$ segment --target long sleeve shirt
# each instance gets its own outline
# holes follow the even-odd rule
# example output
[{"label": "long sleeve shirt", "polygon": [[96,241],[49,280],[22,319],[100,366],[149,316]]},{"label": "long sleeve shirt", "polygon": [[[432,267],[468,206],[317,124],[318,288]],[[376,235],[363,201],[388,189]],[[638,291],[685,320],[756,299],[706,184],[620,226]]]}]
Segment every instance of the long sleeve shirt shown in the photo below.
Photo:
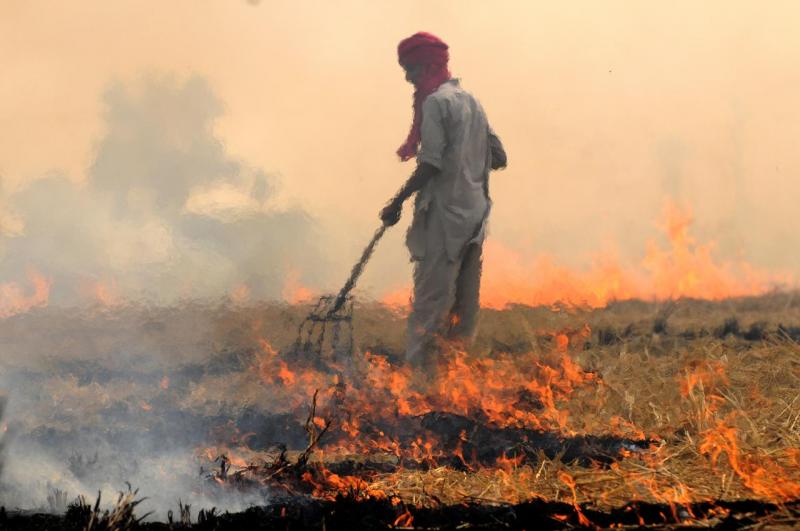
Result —
[{"label": "long sleeve shirt", "polygon": [[[421,127],[421,144],[417,159],[418,163],[427,163],[441,170],[416,195],[414,217],[406,239],[413,260],[422,260],[432,238],[443,241],[449,260],[457,260],[469,242],[482,242],[485,235],[486,223],[491,205],[488,193],[488,176],[493,164],[492,158],[493,144],[496,152],[503,152],[501,144],[489,125],[484,111],[477,99],[461,88],[458,79],[451,79],[443,84],[423,102],[423,117]],[[444,234],[429,234],[428,225],[442,229]],[[428,224],[430,215],[440,216],[441,223]]]}]

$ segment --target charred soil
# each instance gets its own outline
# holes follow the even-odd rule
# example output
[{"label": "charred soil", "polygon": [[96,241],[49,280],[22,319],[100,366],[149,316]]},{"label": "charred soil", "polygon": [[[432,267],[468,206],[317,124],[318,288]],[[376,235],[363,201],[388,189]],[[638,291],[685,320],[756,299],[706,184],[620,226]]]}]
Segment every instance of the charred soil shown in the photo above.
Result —
[{"label": "charred soil", "polygon": [[[95,510],[95,527],[115,507],[90,504],[99,488],[124,490],[130,480],[146,498],[135,512],[168,521],[164,506],[176,505],[176,490],[166,491],[171,455],[190,456],[183,497],[206,509],[193,518],[181,509],[166,523],[142,521],[121,509],[129,528],[174,529],[282,528],[369,529],[546,528],[576,526],[694,526],[791,525],[798,523],[800,472],[800,296],[778,294],[720,301],[618,302],[601,309],[512,307],[502,311],[484,309],[477,343],[467,351],[445,345],[437,380],[425,390],[414,384],[414,375],[401,361],[404,315],[376,304],[355,307],[356,353],[347,359],[313,359],[290,349],[305,306],[201,304],[172,308],[122,308],[77,312],[42,309],[0,321],[0,335],[6,354],[1,376],[11,398],[3,427],[6,457],[0,500],[8,509],[0,517],[0,528],[78,529]],[[213,503],[249,495],[244,505]],[[41,471],[26,458],[53,464]],[[155,456],[163,476],[149,472]],[[80,493],[86,498],[63,508]],[[139,498],[128,491],[128,505]]]}]

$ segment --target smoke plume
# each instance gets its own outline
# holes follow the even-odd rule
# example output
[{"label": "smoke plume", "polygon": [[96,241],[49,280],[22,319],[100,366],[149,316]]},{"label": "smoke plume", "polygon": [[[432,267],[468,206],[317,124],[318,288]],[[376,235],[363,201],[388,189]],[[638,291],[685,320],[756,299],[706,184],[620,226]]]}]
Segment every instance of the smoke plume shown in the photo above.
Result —
[{"label": "smoke plume", "polygon": [[301,207],[271,208],[270,199],[279,183],[275,177],[231,156],[214,132],[214,124],[224,107],[202,76],[183,81],[167,76],[149,78],[139,86],[115,84],[105,92],[105,133],[96,148],[96,155],[84,183],[77,184],[63,175],[51,175],[38,179],[9,198],[9,219],[16,220],[2,236],[3,259],[0,263],[0,279],[14,279],[25,287],[27,272],[33,271],[50,282],[50,304],[69,305],[94,299],[107,303],[126,299],[168,303],[181,299],[214,297],[234,292],[256,298],[280,296],[288,272],[303,278],[314,273],[302,264],[320,264],[313,221]]}]

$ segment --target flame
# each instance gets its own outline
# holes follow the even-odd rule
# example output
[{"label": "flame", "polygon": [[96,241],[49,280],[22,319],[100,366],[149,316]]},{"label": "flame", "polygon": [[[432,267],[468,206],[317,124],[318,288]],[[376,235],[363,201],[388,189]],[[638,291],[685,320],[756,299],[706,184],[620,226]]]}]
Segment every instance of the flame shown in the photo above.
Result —
[{"label": "flame", "polygon": [[647,252],[642,264],[649,274],[649,278],[652,289],[652,298],[663,299],[685,297],[701,298],[715,300],[730,297],[761,294],[788,279],[782,278],[756,269],[746,263],[725,262],[719,263],[715,261],[712,255],[715,245],[713,241],[705,244],[698,244],[689,233],[689,227],[693,219],[689,209],[682,210],[672,202],[667,202],[664,208],[664,217],[660,223],[660,227],[668,237],[670,245],[667,249],[660,248],[653,242],[649,242]]},{"label": "flame", "polygon": [[509,474],[514,471],[519,467],[520,467],[525,457],[524,455],[520,455],[510,458],[509,458],[504,451],[501,456],[497,458],[496,465],[502,470]]},{"label": "flame", "polygon": [[411,287],[407,285],[392,290],[388,292],[380,298],[380,302],[386,306],[401,312],[406,312],[410,309],[411,295]]},{"label": "flame", "polygon": [[[569,490],[574,513],[564,519],[592,527],[580,504],[592,500],[591,487],[609,480],[620,480],[594,499],[608,504],[621,494],[665,504],[664,519],[679,523],[711,514],[705,509],[696,517],[690,504],[712,499],[709,486],[691,475],[707,478],[711,468],[722,478],[723,494],[733,478],[738,489],[747,489],[763,499],[781,502],[800,497],[800,484],[794,471],[800,461],[800,451],[792,447],[767,453],[746,445],[752,438],[738,433],[734,415],[719,417],[740,398],[760,402],[768,400],[754,389],[740,394],[731,391],[727,370],[737,362],[711,352],[705,360],[687,350],[677,359],[690,359],[680,370],[669,370],[675,379],[664,383],[679,405],[663,423],[658,404],[650,403],[659,425],[669,429],[670,436],[646,449],[623,442],[620,461],[579,472],[575,464],[542,458],[540,463],[525,462],[531,455],[516,455],[516,448],[489,462],[478,459],[475,432],[462,429],[445,437],[427,429],[396,435],[386,425],[399,417],[422,417],[429,413],[455,414],[493,428],[516,428],[552,431],[564,436],[583,434],[602,425],[601,433],[642,440],[647,438],[635,422],[641,422],[641,411],[633,410],[633,394],[626,419],[607,409],[615,403],[627,403],[628,394],[608,372],[607,381],[581,367],[579,360],[586,360],[585,343],[593,334],[588,325],[551,330],[543,352],[483,355],[465,351],[455,344],[442,343],[441,364],[433,370],[434,380],[423,385],[410,367],[393,365],[386,357],[370,352],[358,352],[340,364],[328,359],[321,365],[294,355],[284,357],[264,338],[252,366],[251,380],[263,387],[272,411],[291,412],[306,424],[315,453],[302,474],[303,487],[324,500],[344,494],[360,498],[395,496],[392,481],[401,479],[400,473],[363,477],[331,472],[322,464],[338,456],[382,456],[401,468],[412,463],[434,470],[447,469],[453,462],[469,476],[491,477],[498,489],[491,497],[510,501],[532,496],[547,496],[547,483],[537,483],[543,466],[557,497]],[[254,470],[253,462],[222,447],[208,455],[231,455],[229,463]],[[668,227],[677,242],[689,240],[686,221]],[[226,444],[245,443],[229,426]],[[674,463],[689,464],[687,477],[675,473]],[[412,525],[411,515],[396,514],[403,525]],[[327,430],[324,440],[313,440],[320,430]],[[581,415],[591,417],[604,408],[604,413],[587,422]],[[315,396],[314,408],[308,408],[310,396]],[[673,439],[682,440],[677,452]],[[601,395],[613,397],[607,403]]]},{"label": "flame", "polygon": [[37,271],[32,270],[28,272],[28,279],[32,287],[32,293],[26,294],[25,289],[17,283],[13,282],[0,284],[0,318],[6,318],[17,314],[26,312],[34,308],[46,306],[49,300],[49,294],[52,282]]},{"label": "flame", "polygon": [[745,452],[740,449],[738,437],[738,430],[732,425],[733,415],[726,419],[717,419],[716,425],[701,433],[702,441],[699,447],[699,451],[708,458],[713,467],[718,466],[719,459],[724,454],[731,469],[741,479],[745,486],[761,497],[777,502],[787,501],[800,497],[800,483],[787,478],[786,470],[774,459],[766,455],[761,455],[751,452]]},{"label": "flame", "polygon": [[714,393],[723,385],[727,385],[728,381],[726,374],[726,366],[724,362],[720,360],[708,360],[698,364],[686,368],[685,377],[680,380],[680,392],[683,397],[688,397],[695,388],[702,389],[704,393]]},{"label": "flame", "polygon": [[404,513],[397,517],[392,526],[399,527],[412,527],[414,518],[407,507]]},{"label": "flame", "polygon": [[295,408],[301,406],[316,389],[325,389],[334,384],[329,375],[311,370],[296,372],[289,367],[285,360],[281,359],[277,352],[268,341],[260,338],[259,343],[261,350],[257,353],[254,368],[262,383],[273,387],[282,392],[282,397],[287,401],[287,408]]},{"label": "flame", "polygon": [[313,292],[308,288],[302,285],[300,281],[300,273],[296,270],[290,270],[287,274],[284,280],[284,285],[281,293],[283,300],[291,304],[296,304],[310,300],[313,296]]},{"label": "flame", "polygon": [[372,489],[365,480],[354,476],[346,475],[338,475],[329,471],[324,466],[319,466],[310,471],[303,472],[302,480],[310,484],[313,488],[313,496],[323,499],[334,500],[339,493],[349,493],[356,499],[385,499],[386,495],[381,489]]},{"label": "flame", "polygon": [[245,284],[241,284],[236,286],[230,291],[229,296],[230,300],[235,304],[244,304],[248,302],[251,297],[251,293],[249,287]]},{"label": "flame", "polygon": [[[762,294],[777,286],[793,284],[792,276],[772,274],[740,261],[719,261],[714,256],[715,242],[699,243],[689,234],[693,216],[688,208],[682,208],[668,200],[656,225],[666,238],[667,246],[660,245],[654,240],[649,241],[638,266],[624,266],[614,253],[597,253],[587,270],[576,270],[560,265],[552,256],[542,255],[529,259],[491,238],[484,243],[484,273],[482,281],[481,306],[499,310],[515,302],[532,306],[563,303],[594,308],[605,307],[609,301],[630,299],[663,300],[683,297],[716,300],[732,297]],[[380,300],[391,307],[402,308],[407,306],[411,288],[407,287],[390,291]]]},{"label": "flame", "polygon": [[[362,385],[344,386],[337,375],[318,371],[310,367],[291,367],[267,341],[263,340],[254,368],[261,381],[276,399],[284,401],[288,409],[303,408],[309,398],[318,390],[321,407],[342,401],[341,393],[346,393],[347,413],[337,426],[348,439],[327,447],[325,451],[369,452],[377,449],[434,465],[441,456],[439,442],[432,437],[422,437],[404,447],[381,432],[375,432],[372,419],[422,415],[435,411],[451,413],[467,416],[479,411],[490,422],[502,427],[509,426],[555,430],[573,434],[564,404],[570,394],[578,388],[598,385],[594,374],[584,372],[574,361],[564,344],[546,364],[533,355],[525,356],[503,355],[496,359],[477,358],[454,347],[447,354],[438,378],[425,393],[412,386],[415,377],[410,368],[392,366],[385,357],[366,352],[355,362],[363,367]],[[563,331],[562,336],[582,337],[591,331],[586,327],[576,331]],[[319,429],[324,426],[324,414],[318,414],[312,421]],[[468,456],[460,455],[456,454],[469,469]],[[520,393],[524,393],[527,398],[520,402]]]},{"label": "flame", "polygon": [[[800,497],[800,483],[791,480],[785,469],[776,458],[745,450],[740,446],[739,433],[734,421],[740,412],[734,411],[723,418],[718,417],[722,405],[727,401],[724,397],[729,381],[726,372],[726,363],[721,360],[704,360],[703,362],[691,362],[679,379],[680,387],[680,394],[692,404],[698,427],[700,428],[700,443],[697,448],[699,453],[707,458],[712,468],[718,469],[723,454],[730,468],[746,487],[756,494],[771,501],[780,502]],[[753,388],[750,393],[751,399],[757,400],[759,395],[758,390]],[[792,452],[788,452],[784,454],[787,461],[791,461]]]},{"label": "flame", "polygon": [[565,471],[560,471],[558,475],[559,480],[563,483],[570,489],[572,496],[572,504],[578,517],[580,526],[589,527],[593,526],[592,522],[585,516],[577,500],[577,488],[575,480],[570,474]]},{"label": "flame", "polygon": [[91,299],[103,305],[108,307],[120,305],[123,301],[115,279],[109,281],[100,280],[89,282],[86,286],[85,291]]},{"label": "flame", "polygon": [[557,302],[602,307],[611,299],[627,299],[636,297],[638,293],[629,273],[625,272],[613,257],[597,258],[588,272],[580,272],[558,265],[552,257],[543,254],[528,262],[522,256],[494,240],[488,240],[484,246],[484,276],[482,281],[481,302],[482,306],[500,310],[510,304],[519,303],[530,305],[550,305]]}]

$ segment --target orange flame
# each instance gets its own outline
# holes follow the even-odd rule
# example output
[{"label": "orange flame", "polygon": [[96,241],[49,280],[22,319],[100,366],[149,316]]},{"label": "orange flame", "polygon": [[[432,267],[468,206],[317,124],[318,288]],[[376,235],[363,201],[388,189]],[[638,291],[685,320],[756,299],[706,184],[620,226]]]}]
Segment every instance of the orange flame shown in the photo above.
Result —
[{"label": "orange flame", "polygon": [[411,527],[413,524],[414,517],[406,507],[405,512],[396,518],[393,524],[396,527]]},{"label": "orange flame", "polygon": [[385,499],[386,495],[382,490],[370,488],[368,483],[364,480],[355,476],[345,475],[340,476],[327,470],[326,468],[320,466],[314,469],[314,473],[307,471],[303,473],[302,479],[313,487],[313,496],[323,499],[334,500],[337,494],[342,493],[348,493],[357,499],[364,499],[368,498],[379,499]]},{"label": "orange flame", "polygon": [[300,273],[296,270],[291,270],[287,273],[282,291],[282,299],[291,304],[297,304],[308,300],[313,297],[313,292],[308,288],[302,285],[300,281]]},{"label": "orange flame", "polygon": [[410,308],[411,294],[411,290],[409,286],[403,286],[390,291],[380,298],[380,302],[390,308],[400,311],[406,311]]},{"label": "orange flame", "polygon": [[574,479],[568,472],[561,470],[558,475],[559,480],[565,484],[570,489],[572,496],[572,503],[578,517],[580,525],[586,527],[593,526],[592,522],[586,517],[577,501],[577,487]]},{"label": "orange flame", "polygon": [[[757,269],[745,262],[719,261],[713,256],[714,242],[699,244],[691,235],[689,230],[693,219],[690,211],[668,201],[664,206],[662,218],[656,225],[667,238],[668,246],[661,246],[653,240],[648,242],[645,253],[637,267],[624,266],[614,254],[599,253],[587,270],[574,270],[558,264],[554,258],[543,254],[529,260],[494,239],[487,240],[484,246],[484,273],[482,281],[481,306],[498,309],[517,303],[533,306],[554,304],[558,302],[595,308],[604,307],[609,301],[630,299],[661,300],[686,297],[716,300],[732,297],[762,294],[777,286],[794,284],[791,275],[778,275]],[[382,298],[382,302],[393,307],[407,306],[410,290],[406,288],[393,291]]]},{"label": "orange flame", "polygon": [[708,457],[712,466],[717,466],[719,458],[724,453],[727,457],[729,466],[742,481],[744,485],[758,495],[777,502],[791,500],[800,497],[800,483],[788,479],[785,469],[775,460],[767,456],[760,456],[755,454],[742,452],[739,447],[736,428],[730,425],[729,420],[718,420],[715,426],[702,433],[703,440],[699,447],[700,452]]},{"label": "orange flame", "polygon": [[89,282],[86,286],[84,291],[90,298],[104,306],[116,306],[122,303],[122,299],[116,282],[113,278],[111,281],[100,280]]},{"label": "orange flame", "polygon": [[708,360],[700,364],[694,366],[687,369],[684,378],[680,379],[680,392],[683,397],[688,397],[695,388],[702,388],[705,393],[713,393],[722,385],[726,385],[728,381],[725,371],[725,365],[722,361],[716,360]]},{"label": "orange flame", "polygon": [[[367,451],[379,449],[399,456],[404,453],[412,459],[435,464],[440,455],[438,440],[421,438],[403,448],[383,433],[363,432],[362,425],[372,426],[374,422],[362,422],[362,416],[389,418],[398,415],[422,415],[434,411],[468,415],[479,411],[495,425],[559,430],[565,433],[573,433],[568,426],[569,416],[562,403],[576,388],[598,384],[594,374],[584,372],[570,357],[567,346],[562,346],[547,365],[533,356],[506,355],[493,359],[475,358],[460,350],[449,351],[436,381],[424,395],[412,386],[414,376],[410,368],[393,366],[383,357],[366,352],[358,363],[362,368],[362,385],[343,387],[337,375],[318,371],[310,367],[290,367],[267,341],[262,340],[255,368],[263,384],[269,387],[276,401],[281,400],[287,409],[299,409],[305,405],[309,397],[319,390],[319,411],[336,401],[338,393],[347,393],[347,414],[341,418],[337,428],[350,439],[325,448],[329,450]],[[576,331],[563,332],[564,337],[580,337],[588,333],[588,327]],[[312,420],[317,427],[323,427],[324,412]],[[467,466],[467,456],[459,455]]]},{"label": "orange flame", "polygon": [[32,293],[26,294],[24,289],[18,284],[13,282],[0,284],[0,318],[6,318],[17,314],[26,312],[33,308],[38,307],[46,306],[49,300],[49,294],[52,282],[38,272],[32,270],[28,272],[28,280],[32,286]]}]

